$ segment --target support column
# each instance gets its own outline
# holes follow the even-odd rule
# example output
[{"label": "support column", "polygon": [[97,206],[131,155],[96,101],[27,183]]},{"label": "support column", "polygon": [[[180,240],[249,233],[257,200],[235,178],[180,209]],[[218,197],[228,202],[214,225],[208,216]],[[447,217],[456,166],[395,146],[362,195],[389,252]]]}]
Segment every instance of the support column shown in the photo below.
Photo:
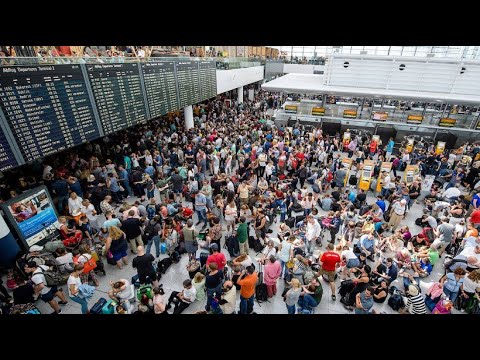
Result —
[{"label": "support column", "polygon": [[188,130],[194,127],[193,109],[192,105],[191,105],[184,108],[185,126],[186,130]]},{"label": "support column", "polygon": [[238,88],[237,89],[237,100],[238,104],[242,104],[243,102],[243,86],[242,86]]},{"label": "support column", "polygon": [[0,217],[0,266],[7,268],[13,266],[15,263],[15,257],[17,253],[21,250],[9,228],[1,216]]}]

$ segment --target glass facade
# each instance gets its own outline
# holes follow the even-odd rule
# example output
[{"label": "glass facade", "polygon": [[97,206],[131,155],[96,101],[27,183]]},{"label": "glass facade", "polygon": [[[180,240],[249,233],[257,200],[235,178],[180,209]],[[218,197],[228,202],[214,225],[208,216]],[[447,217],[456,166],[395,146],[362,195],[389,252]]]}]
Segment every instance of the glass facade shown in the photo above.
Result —
[{"label": "glass facade", "polygon": [[469,59],[480,59],[480,46],[272,46],[281,52],[281,56],[288,60],[312,60],[321,57],[326,57],[332,53],[347,54],[357,54],[403,56],[428,57],[427,56],[438,58],[441,57]]}]

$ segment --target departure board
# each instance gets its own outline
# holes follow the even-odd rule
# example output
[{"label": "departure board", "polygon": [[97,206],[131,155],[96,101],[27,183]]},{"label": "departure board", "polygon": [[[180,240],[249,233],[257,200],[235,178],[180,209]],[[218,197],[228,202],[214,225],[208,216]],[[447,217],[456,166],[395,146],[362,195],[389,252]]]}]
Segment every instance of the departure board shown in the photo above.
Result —
[{"label": "departure board", "polygon": [[199,80],[201,96],[201,101],[216,97],[217,93],[216,74],[216,61],[199,61]]},{"label": "departure board", "polygon": [[0,67],[0,100],[3,113],[26,162],[34,160],[99,137],[100,133],[93,113],[84,78],[79,65],[66,65],[16,66]]},{"label": "departure board", "polygon": [[169,62],[148,62],[141,65],[144,80],[150,115],[153,118],[166,114],[177,109],[177,96],[175,74],[175,62],[171,61]]},{"label": "departure board", "polygon": [[137,63],[121,63],[119,64],[87,64],[86,66],[101,123],[105,134],[109,134],[116,131],[132,126],[147,120],[144,98],[141,89],[140,77]]},{"label": "departure board", "polygon": [[199,82],[199,78],[198,61],[178,61],[176,64],[176,70],[178,89],[179,109],[182,109],[186,106],[195,104],[201,101],[200,87]]},{"label": "departure board", "polygon": [[1,127],[0,128],[0,171],[2,171],[15,167],[19,165],[15,157],[8,141],[6,135]]}]

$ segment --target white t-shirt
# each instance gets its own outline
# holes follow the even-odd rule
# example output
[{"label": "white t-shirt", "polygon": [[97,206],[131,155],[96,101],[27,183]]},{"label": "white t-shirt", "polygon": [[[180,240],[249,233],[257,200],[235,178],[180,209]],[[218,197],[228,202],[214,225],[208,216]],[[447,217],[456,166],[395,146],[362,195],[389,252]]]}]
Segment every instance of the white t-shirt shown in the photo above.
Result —
[{"label": "white t-shirt", "polygon": [[185,289],[184,287],[183,294],[184,298],[192,302],[195,300],[197,291],[196,292],[196,288],[192,285],[190,289]]},{"label": "white t-shirt", "polygon": [[72,253],[66,253],[65,255],[57,257],[56,260],[56,261],[59,265],[70,264],[68,263],[73,263],[73,257]]},{"label": "white t-shirt", "polygon": [[468,278],[468,276],[465,276],[464,278],[463,287],[464,291],[470,293],[475,293],[476,289],[476,288],[480,288],[480,284],[479,282],[475,282]]},{"label": "white t-shirt", "polygon": [[446,198],[458,197],[461,195],[461,191],[457,188],[456,187],[452,187],[443,192],[443,196]]},{"label": "white t-shirt", "polygon": [[90,204],[86,207],[82,205],[81,210],[87,217],[90,221],[95,221],[96,217],[93,213],[95,210],[94,205],[92,204]]},{"label": "white t-shirt", "polygon": [[249,266],[253,264],[252,258],[251,260],[250,256],[246,256],[248,257],[243,261],[242,260],[241,264],[245,269],[248,265]]},{"label": "white t-shirt", "polygon": [[47,286],[46,280],[45,277],[40,269],[43,269],[43,271],[48,271],[49,267],[45,265],[39,265],[37,269],[33,272],[31,279],[32,281],[35,285],[39,285],[43,283],[45,285],[41,291],[41,295],[47,294],[51,289],[51,288]]},{"label": "white t-shirt", "polygon": [[67,284],[69,296],[74,296],[71,292],[70,285],[75,285],[75,289],[78,289],[82,284],[80,277],[75,277],[72,275],[70,275],[67,281]]},{"label": "white t-shirt", "polygon": [[262,252],[263,256],[264,254],[266,258],[268,258],[272,255],[274,256],[276,255],[276,251],[275,247],[270,248],[267,246],[266,245]]},{"label": "white t-shirt", "polygon": [[83,199],[77,196],[78,197],[74,200],[71,198],[68,199],[68,201],[69,211],[72,216],[76,216],[81,212],[82,202]]},{"label": "white t-shirt", "polygon": [[47,175],[51,173],[52,167],[48,165],[49,166],[44,167],[43,174],[42,178],[45,180],[47,180]]},{"label": "white t-shirt", "polygon": [[227,185],[227,189],[230,191],[234,192],[235,190],[234,185],[232,181],[229,181]]},{"label": "white t-shirt", "polygon": [[345,250],[341,252],[341,257],[345,257],[345,258],[347,262],[352,259],[357,259],[357,257],[354,252],[350,249],[349,250]]}]

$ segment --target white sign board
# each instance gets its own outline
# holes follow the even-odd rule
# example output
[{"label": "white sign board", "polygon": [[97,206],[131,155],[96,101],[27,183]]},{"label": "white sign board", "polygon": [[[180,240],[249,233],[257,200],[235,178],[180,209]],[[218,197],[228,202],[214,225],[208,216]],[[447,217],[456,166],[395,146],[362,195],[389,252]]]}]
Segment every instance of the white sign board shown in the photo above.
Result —
[{"label": "white sign board", "polygon": [[435,175],[426,175],[423,181],[422,180],[421,191],[424,192],[430,192],[430,190],[433,184],[435,177]]}]

